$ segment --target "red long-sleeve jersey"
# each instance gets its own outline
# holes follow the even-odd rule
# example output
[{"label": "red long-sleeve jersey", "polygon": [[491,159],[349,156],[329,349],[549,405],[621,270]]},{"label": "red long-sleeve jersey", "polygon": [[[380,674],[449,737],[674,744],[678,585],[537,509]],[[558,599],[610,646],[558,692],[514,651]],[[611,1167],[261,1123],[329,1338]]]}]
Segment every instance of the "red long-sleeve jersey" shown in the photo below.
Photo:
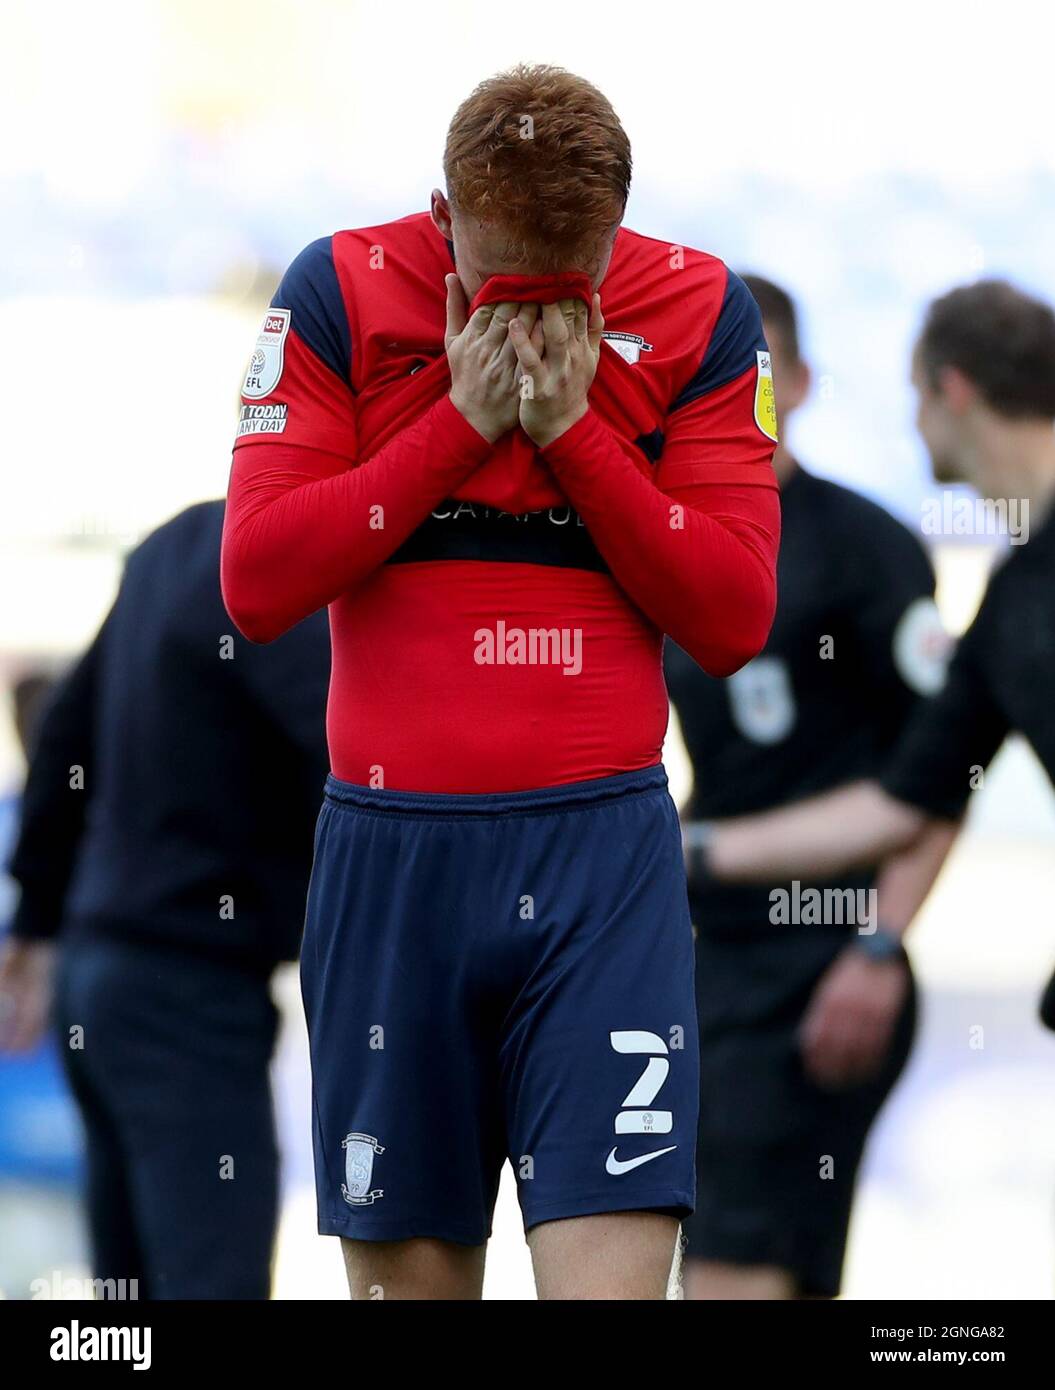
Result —
[{"label": "red long-sleeve jersey", "polygon": [[[668,713],[660,661],[666,632],[712,674],[729,674],[762,649],[773,617],[780,508],[771,463],[775,437],[771,373],[757,308],[741,281],[713,256],[620,231],[601,291],[606,336],[585,417],[542,452],[517,428],[492,446],[453,408],[444,346],[445,276],[453,267],[449,246],[424,213],[378,227],[339,232],[308,247],[291,265],[267,315],[245,378],[221,559],[224,597],[235,624],[251,639],[268,641],[316,609],[329,604],[334,661],[327,719],[332,771],[344,781],[412,790],[470,793],[557,785],[648,767],[658,762]],[[497,276],[473,302],[516,297]]]}]

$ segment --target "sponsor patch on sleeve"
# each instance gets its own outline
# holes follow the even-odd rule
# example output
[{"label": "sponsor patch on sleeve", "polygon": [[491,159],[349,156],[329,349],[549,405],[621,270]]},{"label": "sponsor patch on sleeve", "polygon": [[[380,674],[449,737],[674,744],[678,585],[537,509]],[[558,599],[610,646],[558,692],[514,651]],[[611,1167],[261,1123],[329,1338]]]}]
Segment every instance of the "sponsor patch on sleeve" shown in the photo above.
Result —
[{"label": "sponsor patch on sleeve", "polygon": [[287,403],[270,402],[265,404],[253,405],[242,404],[237,434],[241,437],[256,434],[280,434],[285,430],[288,414],[288,407]]},{"label": "sponsor patch on sleeve", "polygon": [[777,420],[774,395],[771,359],[768,351],[756,350],[757,365],[756,386],[754,404],[754,416],[757,426],[765,436],[775,442],[777,441]]},{"label": "sponsor patch on sleeve", "polygon": [[283,373],[284,344],[291,320],[291,310],[271,307],[266,313],[263,325],[250,360],[242,390],[244,396],[251,399],[260,399],[274,390]]}]

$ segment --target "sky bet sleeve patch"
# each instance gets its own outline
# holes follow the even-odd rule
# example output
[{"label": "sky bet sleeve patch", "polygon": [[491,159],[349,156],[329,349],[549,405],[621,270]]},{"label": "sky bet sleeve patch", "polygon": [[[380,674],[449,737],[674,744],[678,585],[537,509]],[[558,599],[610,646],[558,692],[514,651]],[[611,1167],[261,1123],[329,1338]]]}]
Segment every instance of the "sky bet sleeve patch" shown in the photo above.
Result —
[{"label": "sky bet sleeve patch", "polygon": [[774,442],[778,440],[777,427],[777,420],[774,395],[770,352],[756,350],[757,372],[754,405],[754,415],[756,424],[763,434]]}]

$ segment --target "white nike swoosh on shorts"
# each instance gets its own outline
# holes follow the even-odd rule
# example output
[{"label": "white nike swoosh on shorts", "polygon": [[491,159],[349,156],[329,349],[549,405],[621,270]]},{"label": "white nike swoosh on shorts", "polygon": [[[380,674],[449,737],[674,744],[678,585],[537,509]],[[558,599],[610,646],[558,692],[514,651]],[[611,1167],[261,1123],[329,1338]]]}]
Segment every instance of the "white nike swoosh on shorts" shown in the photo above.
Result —
[{"label": "white nike swoosh on shorts", "polygon": [[620,1161],[616,1157],[616,1148],[611,1149],[606,1161],[606,1170],[610,1175],[617,1176],[630,1171],[650,1161],[674,1150],[678,1145],[674,1145],[627,1160]]}]

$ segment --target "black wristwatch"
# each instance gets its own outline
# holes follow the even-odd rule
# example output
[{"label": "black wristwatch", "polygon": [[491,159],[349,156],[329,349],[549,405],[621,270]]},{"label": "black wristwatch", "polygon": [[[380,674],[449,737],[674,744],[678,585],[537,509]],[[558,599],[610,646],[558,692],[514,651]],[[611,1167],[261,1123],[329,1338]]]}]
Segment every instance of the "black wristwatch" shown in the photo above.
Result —
[{"label": "black wristwatch", "polygon": [[884,962],[899,960],[907,965],[908,956],[900,936],[880,925],[873,933],[857,933],[852,943],[853,948],[873,961]]},{"label": "black wristwatch", "polygon": [[708,852],[713,833],[713,826],[710,822],[694,821],[687,821],[682,824],[682,842],[687,881],[690,892],[698,889],[709,881]]}]

